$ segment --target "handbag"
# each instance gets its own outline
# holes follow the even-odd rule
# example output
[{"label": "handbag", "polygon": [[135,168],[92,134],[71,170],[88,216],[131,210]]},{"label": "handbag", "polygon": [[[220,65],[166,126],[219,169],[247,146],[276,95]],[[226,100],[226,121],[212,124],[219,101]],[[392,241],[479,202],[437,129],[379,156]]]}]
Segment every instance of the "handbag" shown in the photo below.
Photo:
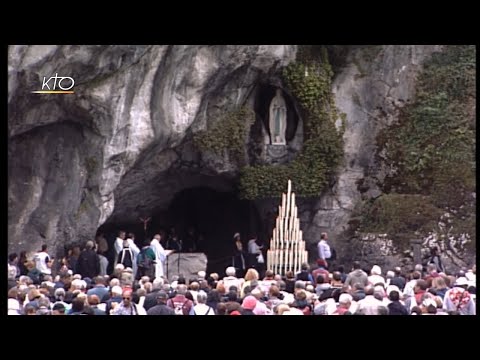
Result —
[{"label": "handbag", "polygon": [[257,257],[257,262],[262,264],[266,262],[265,261],[262,253],[260,253]]}]

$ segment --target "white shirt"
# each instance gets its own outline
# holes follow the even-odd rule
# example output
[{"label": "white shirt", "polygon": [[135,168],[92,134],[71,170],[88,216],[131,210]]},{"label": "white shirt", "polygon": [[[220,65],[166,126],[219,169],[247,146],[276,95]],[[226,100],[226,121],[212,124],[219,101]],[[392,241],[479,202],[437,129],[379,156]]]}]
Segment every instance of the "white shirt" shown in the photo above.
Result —
[{"label": "white shirt", "polygon": [[376,285],[377,283],[381,283],[385,285],[385,279],[380,275],[372,275],[368,276],[368,282],[372,285]]},{"label": "white shirt", "polygon": [[327,240],[321,239],[317,246],[318,248],[318,255],[320,259],[329,260],[327,259],[331,257],[326,257],[326,251],[327,247],[329,247],[328,243],[325,241]]},{"label": "white shirt", "polygon": [[239,279],[233,276],[228,276],[223,278],[223,283],[228,294],[229,289],[231,286],[235,286],[237,287],[237,291],[242,289],[242,284],[243,286],[244,279]]},{"label": "white shirt", "polygon": [[248,250],[250,254],[260,254],[261,252],[261,250],[257,243],[253,240],[250,240],[248,244]]},{"label": "white shirt", "polygon": [[190,315],[215,315],[215,310],[211,307],[205,304],[198,304],[194,306],[193,306],[189,314]]},{"label": "white shirt", "polygon": [[51,274],[51,270],[47,265],[47,258],[49,258],[49,257],[48,253],[44,252],[40,252],[35,254],[34,258],[36,266],[36,267],[41,273],[46,274]]}]

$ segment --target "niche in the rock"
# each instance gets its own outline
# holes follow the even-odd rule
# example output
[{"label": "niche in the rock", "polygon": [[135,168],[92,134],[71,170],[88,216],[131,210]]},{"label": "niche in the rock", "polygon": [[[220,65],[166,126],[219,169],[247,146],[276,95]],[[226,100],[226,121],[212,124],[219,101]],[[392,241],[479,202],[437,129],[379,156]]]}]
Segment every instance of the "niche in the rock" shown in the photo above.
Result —
[{"label": "niche in the rock", "polygon": [[[277,114],[276,110],[271,108],[276,106],[277,104],[280,110],[284,105],[286,108],[286,126],[281,125],[282,119],[277,120],[279,121],[277,132],[281,131],[279,139],[280,143],[284,139],[287,143],[295,137],[298,123],[298,115],[295,109],[292,98],[281,89],[275,86],[268,84],[264,84],[259,87],[255,100],[254,108],[256,112],[262,120],[264,126],[270,136],[270,144],[274,144],[278,141],[275,138],[275,129],[276,119],[270,117],[270,113]],[[275,104],[271,104],[273,100]],[[283,116],[279,116],[280,119]]]}]

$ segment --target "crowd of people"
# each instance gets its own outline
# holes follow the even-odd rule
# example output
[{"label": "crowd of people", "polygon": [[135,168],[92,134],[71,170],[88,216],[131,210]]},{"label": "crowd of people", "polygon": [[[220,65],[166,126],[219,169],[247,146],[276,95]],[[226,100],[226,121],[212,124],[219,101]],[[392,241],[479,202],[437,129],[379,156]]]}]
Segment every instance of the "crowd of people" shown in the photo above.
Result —
[{"label": "crowd of people", "polygon": [[[168,280],[161,269],[157,271],[155,262],[160,250],[156,248],[160,235],[156,236],[150,243],[146,242],[142,248],[131,249],[132,245],[121,232],[118,239],[117,260],[112,274],[103,274],[99,260],[89,261],[97,251],[98,243],[88,242],[73,263],[65,260],[56,275],[51,273],[52,261],[45,245],[31,260],[25,259],[25,254],[9,256],[9,267],[8,314],[15,315],[448,315],[476,315],[476,266],[453,273],[442,269],[433,261],[426,265],[419,264],[406,274],[399,266],[384,273],[378,264],[366,269],[358,262],[354,262],[351,271],[346,272],[344,266],[328,263],[332,251],[328,247],[327,238],[323,233],[316,265],[312,270],[306,262],[296,275],[290,270],[283,274],[275,274],[270,269],[260,272],[254,266],[247,268],[244,275],[239,276],[238,262],[245,266],[238,237],[234,237],[238,252],[232,260],[237,262],[226,268],[225,274],[199,272],[196,276],[187,279],[180,273]],[[152,268],[147,271],[140,266],[139,253],[150,258]],[[256,265],[263,264],[258,258],[262,249],[251,242],[249,252],[258,254]],[[130,264],[124,261],[127,256],[125,252],[131,253]]]}]

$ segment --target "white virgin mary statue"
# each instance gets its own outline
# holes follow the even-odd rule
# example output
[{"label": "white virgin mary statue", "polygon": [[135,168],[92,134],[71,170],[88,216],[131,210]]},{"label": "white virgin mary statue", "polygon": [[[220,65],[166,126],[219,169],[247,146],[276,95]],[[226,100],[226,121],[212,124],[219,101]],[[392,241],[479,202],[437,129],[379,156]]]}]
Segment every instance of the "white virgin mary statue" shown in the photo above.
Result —
[{"label": "white virgin mary statue", "polygon": [[271,139],[271,144],[276,145],[286,145],[285,133],[286,129],[287,119],[287,112],[286,103],[282,95],[281,89],[277,89],[275,97],[271,100],[269,111],[269,120]]}]

